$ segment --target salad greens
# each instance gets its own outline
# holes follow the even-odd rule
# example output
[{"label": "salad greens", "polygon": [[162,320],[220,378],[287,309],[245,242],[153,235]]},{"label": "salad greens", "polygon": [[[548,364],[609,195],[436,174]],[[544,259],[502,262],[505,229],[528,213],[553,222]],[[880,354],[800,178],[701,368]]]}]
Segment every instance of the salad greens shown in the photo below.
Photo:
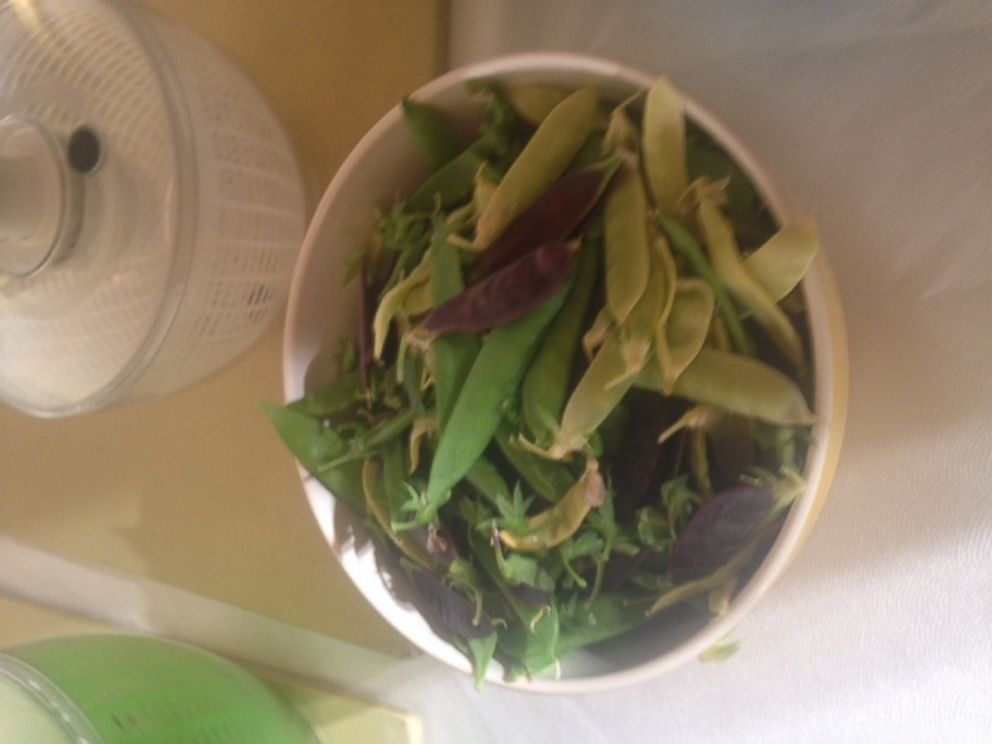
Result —
[{"label": "salad greens", "polygon": [[404,569],[423,615],[471,661],[480,685],[493,658],[512,677],[554,673],[564,655],[630,630],[687,602],[703,613],[724,613],[777,532],[792,500],[800,493],[811,422],[808,331],[798,287],[818,246],[810,220],[777,229],[743,171],[685,115],[679,92],[663,78],[645,94],[609,104],[594,89],[479,84],[484,119],[474,143],[460,143],[442,111],[408,98],[402,102],[404,117],[433,172],[408,198],[379,215],[372,237],[353,260],[350,278],[361,283],[362,317],[354,339],[343,341],[336,381],[268,414],[293,456],[340,500],[361,515]]}]

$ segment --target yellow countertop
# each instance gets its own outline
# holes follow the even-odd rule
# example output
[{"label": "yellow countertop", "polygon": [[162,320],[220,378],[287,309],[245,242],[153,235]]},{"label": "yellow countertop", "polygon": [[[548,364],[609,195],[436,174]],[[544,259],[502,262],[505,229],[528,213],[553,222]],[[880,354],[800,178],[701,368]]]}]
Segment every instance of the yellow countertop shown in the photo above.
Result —
[{"label": "yellow countertop", "polygon": [[[73,560],[163,582],[318,632],[402,654],[409,646],[366,603],[337,565],[311,516],[293,464],[255,403],[280,400],[280,326],[278,322],[247,355],[215,377],[175,396],[63,420],[36,420],[9,409],[0,409],[0,472],[4,472],[0,534]],[[202,33],[251,76],[287,127],[317,198],[346,154],[372,123],[405,94],[434,76],[441,67],[440,47],[444,34],[444,3],[433,0],[403,2],[332,0],[148,0],[147,6]]]}]

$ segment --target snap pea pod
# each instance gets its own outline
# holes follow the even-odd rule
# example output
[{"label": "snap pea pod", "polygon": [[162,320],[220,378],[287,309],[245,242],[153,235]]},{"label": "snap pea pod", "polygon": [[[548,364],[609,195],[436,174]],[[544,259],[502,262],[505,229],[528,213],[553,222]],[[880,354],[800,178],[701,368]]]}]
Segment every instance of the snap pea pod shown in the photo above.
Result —
[{"label": "snap pea pod", "polygon": [[582,333],[582,325],[589,307],[599,271],[601,246],[587,243],[579,255],[573,285],[563,307],[551,325],[533,362],[528,370],[521,387],[521,416],[534,442],[543,447],[550,443],[567,395],[569,378]]},{"label": "snap pea pod", "polygon": [[764,288],[745,267],[736,244],[732,227],[710,196],[704,191],[700,191],[697,211],[698,221],[707,246],[715,273],[730,293],[753,314],[754,318],[795,368],[801,368],[804,364],[804,352],[801,338],[788,317]]},{"label": "snap pea pod", "polygon": [[667,235],[673,248],[687,259],[694,273],[708,283],[712,289],[719,309],[736,348],[741,353],[750,356],[755,356],[754,344],[741,323],[738,313],[723,284],[714,272],[699,245],[686,229],[673,219],[662,215],[658,217],[658,223]]},{"label": "snap pea pod", "polygon": [[614,329],[607,336],[569,398],[562,416],[561,424],[552,445],[548,450],[549,457],[560,459],[571,453],[586,447],[591,436],[629,390],[637,376],[628,374],[619,333]]},{"label": "snap pea pod", "polygon": [[432,106],[404,98],[401,103],[404,119],[411,134],[433,169],[437,170],[459,155],[458,140],[449,122],[442,113]]},{"label": "snap pea pod", "polygon": [[649,254],[649,270],[646,287],[642,296],[619,327],[627,376],[636,376],[645,363],[654,341],[656,329],[666,310],[670,308],[671,288],[675,281],[675,276],[666,274],[667,270],[661,258],[652,251]]},{"label": "snap pea pod", "polygon": [[676,381],[703,347],[709,332],[715,307],[715,298],[712,289],[702,279],[688,278],[678,280],[673,305],[667,322],[658,324],[655,334],[655,348],[662,375],[662,382],[666,394],[670,394]]},{"label": "snap pea pod", "polygon": [[816,226],[812,219],[805,219],[780,229],[774,236],[744,259],[744,264],[747,269],[766,290],[773,300],[779,301],[795,288],[805,276],[818,249],[819,243]]},{"label": "snap pea pod", "polygon": [[474,243],[479,249],[488,247],[504,229],[537,200],[561,176],[592,130],[599,96],[593,89],[580,89],[567,97],[548,114],[506,173],[478,221]]},{"label": "snap pea pod", "polygon": [[539,126],[555,107],[569,95],[568,91],[558,86],[535,83],[510,85],[505,90],[505,94],[511,106],[525,121],[534,126]]},{"label": "snap pea pod", "polygon": [[613,187],[607,196],[604,216],[606,304],[616,323],[622,324],[645,292],[650,272],[650,253],[647,228],[647,202],[641,179],[634,165],[624,164],[615,178]]},{"label": "snap pea pod", "polygon": [[574,535],[591,509],[601,506],[605,495],[605,486],[596,461],[591,459],[587,464],[585,473],[559,502],[545,510],[531,517],[528,521],[529,531],[525,534],[517,534],[505,529],[499,532],[500,539],[507,547],[520,552],[538,552],[557,546]]},{"label": "snap pea pod", "polygon": [[531,251],[550,242],[563,240],[576,228],[597,203],[616,172],[620,162],[619,158],[610,158],[568,174],[550,188],[540,199],[513,221],[493,243],[483,252],[472,273],[477,278],[485,276],[514,261]]},{"label": "snap pea pod", "polygon": [[328,417],[345,410],[363,398],[362,391],[362,382],[359,370],[355,369],[343,374],[330,384],[321,387],[307,394],[302,398],[288,405],[289,407],[315,418],[321,418]]},{"label": "snap pea pod", "polygon": [[656,205],[666,213],[674,213],[677,202],[686,189],[688,182],[686,162],[686,142],[684,104],[681,97],[668,79],[661,77],[648,91],[645,103],[642,142],[644,168],[650,191]]},{"label": "snap pea pod", "polygon": [[465,476],[470,485],[486,498],[492,505],[511,499],[510,490],[496,466],[484,456],[480,456],[473,464]]},{"label": "snap pea pod", "polygon": [[487,335],[460,392],[445,429],[440,438],[432,465],[423,509],[418,516],[419,524],[427,524],[436,518],[437,510],[449,499],[451,488],[462,479],[485,449],[500,423],[504,406],[515,394],[544,330],[561,307],[568,289],[567,285],[543,305],[517,321],[494,330]]},{"label": "snap pea pod", "polygon": [[[453,333],[436,339],[431,347],[433,355],[436,405],[440,430],[443,431],[457,398],[479,349],[479,341],[477,335],[466,333]],[[433,254],[434,258],[431,275],[431,288],[435,306],[440,305],[461,292],[464,288],[458,249],[448,240],[447,227],[441,219],[436,217],[434,221]]]},{"label": "snap pea pod", "polygon": [[373,351],[375,359],[381,358],[391,321],[401,309],[406,296],[415,288],[429,279],[431,268],[431,252],[429,248],[424,254],[420,263],[409,275],[394,286],[383,296],[375,313],[373,321],[373,334],[374,338]]},{"label": "snap pea pod", "polygon": [[413,212],[432,213],[437,199],[443,209],[467,200],[473,193],[475,174],[485,160],[479,151],[480,143],[478,142],[462,152],[432,174],[406,201],[406,210]]},{"label": "snap pea pod", "polygon": [[572,274],[576,245],[559,241],[546,244],[516,260],[438,306],[422,322],[423,329],[433,334],[445,334],[455,332],[478,332],[505,325],[527,314],[556,294]]},{"label": "snap pea pod", "polygon": [[[774,368],[755,359],[736,354],[703,348],[674,384],[673,394],[696,402],[715,406],[733,414],[786,426],[799,426],[812,424],[813,417],[801,392],[792,380]],[[648,363],[638,378],[638,386],[663,392],[658,364]]]},{"label": "snap pea pod", "polygon": [[526,450],[516,440],[516,435],[512,427],[504,420],[497,432],[496,441],[504,457],[529,486],[543,499],[551,503],[556,503],[571,487],[575,480],[568,468],[560,463],[554,462]]},{"label": "snap pea pod", "polygon": [[347,450],[347,444],[341,436],[331,429],[325,427],[322,422],[300,410],[290,407],[277,407],[263,404],[262,408],[272,422],[285,445],[303,468],[319,481],[336,497],[342,500],[358,513],[364,513],[360,460],[343,463],[336,468],[320,470],[321,465],[330,459],[338,457]]}]

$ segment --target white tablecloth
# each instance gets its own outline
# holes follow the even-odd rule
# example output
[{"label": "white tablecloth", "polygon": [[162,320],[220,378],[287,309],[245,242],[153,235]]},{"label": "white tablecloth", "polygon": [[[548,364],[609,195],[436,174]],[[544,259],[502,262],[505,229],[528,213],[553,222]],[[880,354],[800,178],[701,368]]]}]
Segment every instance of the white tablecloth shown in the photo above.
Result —
[{"label": "white tablecloth", "polygon": [[832,494],[808,544],[782,580],[739,629],[743,650],[724,664],[695,664],[649,684],[611,694],[561,699],[530,696],[491,687],[478,695],[467,681],[423,658],[370,682],[379,696],[425,715],[428,742],[625,742],[797,744],[811,743],[986,744],[992,741],[992,215],[992,2],[882,1],[804,2],[785,0],[668,3],[600,0],[485,2],[453,2],[450,62],[455,65],[510,51],[546,49],[592,52],[669,76],[726,121],[816,216],[840,286],[848,323],[851,361],[851,396],[847,436]]}]

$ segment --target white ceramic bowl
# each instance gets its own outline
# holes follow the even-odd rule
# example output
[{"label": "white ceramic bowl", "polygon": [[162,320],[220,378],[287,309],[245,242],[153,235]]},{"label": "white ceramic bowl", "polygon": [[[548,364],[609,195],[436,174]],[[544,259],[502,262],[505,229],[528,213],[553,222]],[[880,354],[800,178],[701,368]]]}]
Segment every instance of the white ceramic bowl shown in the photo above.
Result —
[{"label": "white ceramic bowl", "polygon": [[[827,490],[839,451],[846,402],[847,372],[843,322],[830,273],[821,250],[804,284],[809,313],[815,381],[815,423],[806,473],[809,488],[795,502],[773,547],[751,580],[735,597],[726,613],[702,627],[680,627],[652,622],[600,647],[566,657],[560,678],[513,682],[511,686],[537,692],[573,694],[612,689],[659,675],[695,658],[733,629],[779,576],[811,527]],[[288,402],[329,378],[331,356],[341,335],[352,335],[357,323],[357,286],[343,287],[344,259],[369,239],[375,206],[388,207],[397,195],[407,194],[427,175],[398,105],[377,122],[349,155],[324,194],[305,239],[291,289],[284,341],[284,393]],[[360,519],[340,508],[325,488],[301,471],[302,481],[318,523],[344,570],[376,610],[415,646],[457,669],[470,673],[468,660],[432,629],[419,612],[394,589],[405,581],[377,563],[375,547]],[[468,125],[479,118],[478,104],[465,91],[470,80],[541,81],[568,86],[596,86],[605,98],[619,100],[654,83],[654,76],[602,60],[576,55],[538,53],[505,57],[448,72],[413,94],[417,100],[438,105]],[[696,103],[687,99],[687,114],[731,154],[751,178],[780,223],[797,216],[774,181],[730,131]],[[504,684],[498,663],[487,675],[490,682]]]}]

